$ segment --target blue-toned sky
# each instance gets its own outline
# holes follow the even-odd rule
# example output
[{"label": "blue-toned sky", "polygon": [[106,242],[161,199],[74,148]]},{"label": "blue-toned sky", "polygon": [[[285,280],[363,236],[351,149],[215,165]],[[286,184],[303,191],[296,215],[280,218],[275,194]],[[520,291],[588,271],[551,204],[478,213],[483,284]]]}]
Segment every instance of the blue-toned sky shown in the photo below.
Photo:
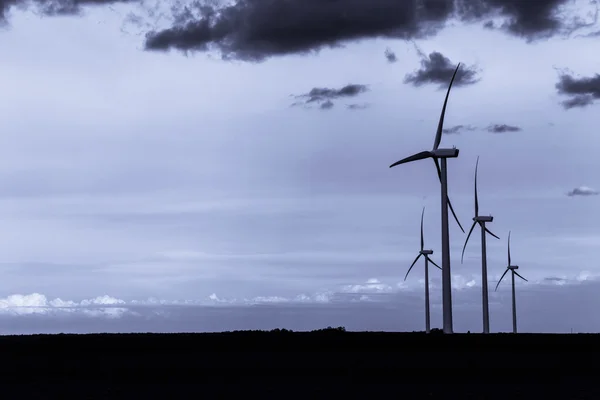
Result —
[{"label": "blue-toned sky", "polygon": [[[600,28],[595,1],[427,0],[241,1],[210,5],[200,2],[0,1],[4,25],[0,33],[0,281],[1,332],[127,330],[209,330],[284,327],[307,329],[339,324],[355,330],[423,329],[423,265],[419,262],[405,283],[403,277],[419,249],[419,215],[425,205],[425,242],[440,262],[440,190],[432,161],[423,161],[388,169],[397,159],[431,148],[447,83],[458,61],[463,63],[448,103],[442,147],[458,146],[460,157],[449,161],[449,195],[465,230],[473,223],[473,169],[478,155],[480,213],[495,216],[489,228],[502,239],[488,238],[489,279],[492,292],[506,265],[507,234],[510,229],[512,258],[529,282],[518,281],[519,329],[533,331],[600,331],[600,320],[591,314],[599,297],[600,202],[598,114],[600,103]],[[470,238],[463,265],[459,260],[466,235],[450,220],[455,330],[481,330],[479,232]],[[510,279],[491,295],[492,330],[510,330]],[[431,271],[433,326],[441,325],[440,272]]]}]

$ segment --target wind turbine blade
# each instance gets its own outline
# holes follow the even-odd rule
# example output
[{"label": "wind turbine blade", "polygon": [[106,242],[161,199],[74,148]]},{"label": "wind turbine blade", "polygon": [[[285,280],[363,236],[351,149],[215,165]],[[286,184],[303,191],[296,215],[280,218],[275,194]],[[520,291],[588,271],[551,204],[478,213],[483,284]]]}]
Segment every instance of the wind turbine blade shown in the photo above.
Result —
[{"label": "wind turbine blade", "polygon": [[423,227],[423,223],[424,213],[425,207],[423,207],[423,209],[421,219],[421,250],[424,250],[424,240]]},{"label": "wind turbine blade", "polygon": [[464,234],[465,232],[454,210],[449,198],[447,199],[448,205],[453,216],[459,227]]},{"label": "wind turbine blade", "polygon": [[506,274],[509,270],[508,268],[507,268],[501,277],[496,286],[495,291],[496,291],[500,283]]},{"label": "wind turbine blade", "polygon": [[511,264],[510,246],[510,236],[511,232],[509,230],[508,241],[508,266],[512,265]]},{"label": "wind turbine blade", "polygon": [[433,158],[434,162],[436,166],[438,177],[438,178],[441,184],[442,177],[441,179],[441,168],[439,164],[439,162],[437,158]]},{"label": "wind turbine blade", "polygon": [[475,171],[474,189],[475,207],[475,217],[479,216],[478,215],[479,208],[478,203],[477,181],[477,177],[478,165],[479,157],[478,155],[477,159]]},{"label": "wind turbine blade", "polygon": [[486,227],[485,230],[487,233],[498,239],[501,239],[498,236],[493,233]]},{"label": "wind turbine blade", "polygon": [[426,255],[427,260],[439,269],[442,270],[442,268],[427,256]]},{"label": "wind turbine blade", "polygon": [[[465,232],[456,214],[450,201],[449,196],[447,199],[449,208],[451,211],[454,218],[462,232],[465,233]],[[438,161],[437,158],[433,158],[437,171],[440,182],[441,184],[441,169]]]},{"label": "wind turbine blade", "polygon": [[513,270],[513,273],[525,281],[527,282],[529,281],[520,275],[520,274]]},{"label": "wind turbine blade", "polygon": [[402,164],[427,158],[432,157],[432,155],[430,151],[423,151],[410,156],[405,158],[392,164],[389,168]]},{"label": "wind turbine blade", "polygon": [[436,150],[440,144],[442,135],[444,118],[449,95],[451,88],[458,70],[460,66],[460,62],[457,66],[450,83],[447,92],[443,106],[438,126],[434,143],[433,150]]},{"label": "wind turbine blade", "polygon": [[470,229],[463,247],[461,259],[461,265],[463,262],[465,249],[471,234],[475,227],[477,223],[476,220],[472,225]]},{"label": "wind turbine blade", "polygon": [[408,275],[415,264],[422,255],[420,252],[419,254],[415,259],[411,265],[405,276],[404,280],[406,280]]}]

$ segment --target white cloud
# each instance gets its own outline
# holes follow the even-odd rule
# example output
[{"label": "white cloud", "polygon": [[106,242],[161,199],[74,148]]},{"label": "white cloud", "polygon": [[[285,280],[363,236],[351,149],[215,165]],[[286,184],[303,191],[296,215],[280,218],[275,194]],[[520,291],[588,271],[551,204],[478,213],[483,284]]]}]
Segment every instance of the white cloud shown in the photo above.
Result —
[{"label": "white cloud", "polygon": [[393,288],[389,285],[385,284],[381,282],[376,278],[372,278],[367,280],[365,284],[347,285],[342,288],[342,293],[389,293],[393,291]]},{"label": "white cloud", "polygon": [[577,281],[580,282],[589,280],[593,280],[597,277],[595,276],[593,276],[589,271],[581,271],[576,278]]},{"label": "white cloud", "polygon": [[118,299],[105,295],[104,296],[100,296],[93,299],[87,300],[83,300],[80,304],[80,306],[101,305],[106,305],[125,304],[125,301]]},{"label": "white cloud", "polygon": [[[451,286],[453,290],[461,290],[470,288],[480,286],[480,277],[473,275],[464,275],[456,274],[452,276]],[[430,289],[434,290],[441,289],[442,283],[441,277],[430,278]],[[424,287],[424,279],[419,279],[419,291]]]},{"label": "white cloud", "polygon": [[314,300],[318,303],[327,303],[330,301],[332,294],[331,292],[325,292],[315,295]]},{"label": "white cloud", "polygon": [[216,303],[226,303],[229,301],[221,299],[214,293],[213,293],[209,296],[209,300]]},{"label": "white cloud", "polygon": [[58,298],[49,301],[45,295],[38,293],[27,294],[29,295],[14,294],[0,300],[0,313],[16,315],[29,315],[33,314],[50,315],[54,315],[58,313],[70,313],[77,312],[91,316],[119,317],[128,310],[122,307],[101,307],[125,304],[125,301],[108,296],[101,296],[96,298],[84,300],[78,303],[70,300],[66,301]]},{"label": "white cloud", "polygon": [[304,294],[301,294],[296,297],[297,302],[298,301],[303,302],[309,302],[311,300],[310,296],[308,296]]},{"label": "white cloud", "polygon": [[475,286],[477,284],[475,279],[471,278],[467,278],[461,275],[453,275],[452,278],[452,285],[453,289],[462,290],[462,289],[471,288]]},{"label": "white cloud", "polygon": [[276,296],[269,296],[265,297],[263,296],[259,296],[249,300],[245,300],[245,303],[249,304],[264,303],[285,303],[290,302],[290,299],[282,297]]},{"label": "white cloud", "polygon": [[[221,298],[214,293],[208,296],[208,302],[194,302],[195,305],[214,305],[218,304],[229,305],[238,305],[271,304],[289,303],[293,304],[298,303],[327,303],[331,300],[332,292],[320,292],[312,295],[300,294],[294,297],[270,296],[258,296],[251,298],[245,298],[241,300],[233,298],[230,299],[226,298]],[[177,304],[181,304],[181,302],[176,302]]]},{"label": "white cloud", "polygon": [[85,309],[81,309],[82,313],[88,316],[95,317],[118,318],[122,316],[126,313],[136,314],[138,313],[132,312],[126,308],[118,307],[120,308],[114,308],[109,308]]},{"label": "white cloud", "polygon": [[45,296],[38,293],[34,293],[30,295],[11,295],[4,299],[0,299],[0,312],[10,311],[16,314],[23,314],[44,313],[48,307],[53,307],[48,302]]}]

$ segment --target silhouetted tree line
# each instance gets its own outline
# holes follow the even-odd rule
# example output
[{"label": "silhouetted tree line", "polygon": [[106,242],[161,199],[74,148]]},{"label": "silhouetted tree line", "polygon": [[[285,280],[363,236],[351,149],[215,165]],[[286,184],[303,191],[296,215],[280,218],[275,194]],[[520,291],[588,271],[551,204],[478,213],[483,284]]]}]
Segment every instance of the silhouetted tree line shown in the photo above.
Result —
[{"label": "silhouetted tree line", "polygon": [[[265,330],[242,330],[226,331],[221,333],[285,333],[294,333],[294,331],[289,329],[283,329],[277,328],[269,331]],[[341,326],[335,328],[328,326],[327,328],[309,331],[312,333],[335,333],[346,332],[345,327]]]}]

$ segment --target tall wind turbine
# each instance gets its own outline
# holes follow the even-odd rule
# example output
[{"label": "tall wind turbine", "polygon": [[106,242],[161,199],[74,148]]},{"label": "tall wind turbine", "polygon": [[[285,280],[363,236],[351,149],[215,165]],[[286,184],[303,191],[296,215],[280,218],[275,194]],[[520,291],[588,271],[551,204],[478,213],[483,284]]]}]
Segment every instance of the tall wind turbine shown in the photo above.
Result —
[{"label": "tall wind turbine", "polygon": [[478,223],[481,228],[481,241],[482,263],[482,282],[483,326],[483,333],[489,333],[489,318],[488,295],[487,261],[486,248],[486,232],[498,239],[500,239],[485,226],[486,222],[493,222],[493,216],[479,216],[479,209],[477,187],[477,174],[479,157],[477,157],[475,172],[474,190],[475,206],[475,215],[473,219],[473,223],[470,229],[463,247],[461,259],[461,263],[463,262],[465,249],[471,234]]},{"label": "tall wind turbine", "polygon": [[508,241],[508,265],[505,271],[498,282],[495,291],[498,287],[503,278],[509,270],[511,271],[512,283],[512,306],[513,328],[513,333],[517,333],[516,303],[515,288],[515,275],[524,280],[524,281],[528,281],[518,273],[516,271],[519,267],[515,265],[511,265],[510,246],[510,232],[509,230]]},{"label": "tall wind turbine", "polygon": [[430,333],[430,312],[429,289],[429,268],[428,263],[431,262],[435,266],[441,270],[442,268],[433,261],[428,257],[433,254],[433,250],[425,250],[424,247],[423,220],[425,207],[423,209],[421,219],[421,248],[418,255],[413,262],[407,272],[404,279],[406,281],[407,277],[414,266],[421,256],[423,256],[425,261],[425,307],[426,329],[426,333]]},{"label": "tall wind turbine", "polygon": [[432,151],[423,151],[396,162],[390,166],[390,168],[402,164],[428,158],[432,158],[435,164],[441,185],[441,208],[442,230],[442,280],[443,314],[443,333],[453,333],[451,281],[449,231],[448,222],[448,209],[449,207],[461,230],[464,231],[458,219],[448,198],[447,177],[447,158],[458,158],[459,150],[454,147],[451,149],[438,149],[441,140],[445,113],[450,90],[460,65],[459,62],[450,82],[443,106]]}]

